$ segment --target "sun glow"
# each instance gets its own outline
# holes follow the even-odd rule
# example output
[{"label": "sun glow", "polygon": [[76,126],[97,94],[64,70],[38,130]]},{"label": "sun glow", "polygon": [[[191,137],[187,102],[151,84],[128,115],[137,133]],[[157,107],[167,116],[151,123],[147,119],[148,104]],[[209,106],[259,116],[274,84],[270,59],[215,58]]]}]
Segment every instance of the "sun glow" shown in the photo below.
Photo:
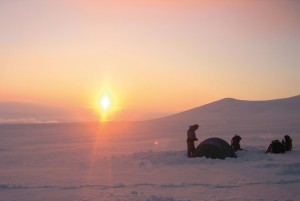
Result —
[{"label": "sun glow", "polygon": [[110,121],[115,119],[118,114],[120,106],[120,91],[113,87],[105,83],[101,89],[97,92],[93,98],[93,103],[95,110],[95,111],[98,115],[100,121]]},{"label": "sun glow", "polygon": [[104,112],[106,112],[109,108],[111,104],[111,102],[109,97],[106,93],[102,98],[101,96],[100,104],[101,110]]}]

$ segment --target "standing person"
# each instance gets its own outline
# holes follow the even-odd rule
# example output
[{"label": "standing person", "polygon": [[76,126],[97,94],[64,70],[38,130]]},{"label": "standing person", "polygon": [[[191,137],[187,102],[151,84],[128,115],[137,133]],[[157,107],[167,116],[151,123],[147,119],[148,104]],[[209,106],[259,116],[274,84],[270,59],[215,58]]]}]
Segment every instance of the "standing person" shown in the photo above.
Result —
[{"label": "standing person", "polygon": [[285,141],[285,145],[284,143],[285,149],[287,151],[291,151],[292,149],[292,140],[289,135],[285,135],[284,137]]},{"label": "standing person", "polygon": [[231,146],[235,152],[238,150],[242,150],[240,146],[240,142],[242,138],[238,135],[236,135],[232,138],[231,142]]},{"label": "standing person", "polygon": [[199,124],[195,124],[195,125],[190,126],[187,132],[187,155],[189,158],[194,157],[195,157],[195,146],[194,141],[198,141],[198,139],[196,137],[195,131],[197,130],[199,126],[197,125]]}]

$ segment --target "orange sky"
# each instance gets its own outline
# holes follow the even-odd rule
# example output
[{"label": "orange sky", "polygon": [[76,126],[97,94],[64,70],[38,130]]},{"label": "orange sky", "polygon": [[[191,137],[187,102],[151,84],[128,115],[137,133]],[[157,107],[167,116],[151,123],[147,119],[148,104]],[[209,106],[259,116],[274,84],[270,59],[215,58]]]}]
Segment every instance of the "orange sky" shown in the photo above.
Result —
[{"label": "orange sky", "polygon": [[114,113],[113,119],[127,118],[134,119],[144,119],[177,112],[195,107],[226,97],[253,100],[261,100],[288,97],[299,94],[300,60],[300,3],[296,1],[185,1],[178,0],[150,1],[100,1],[90,0],[40,1],[36,0],[16,1],[2,0],[0,4],[0,101],[11,101],[41,103],[72,108],[92,108],[99,102],[99,98],[106,90],[110,94]]}]

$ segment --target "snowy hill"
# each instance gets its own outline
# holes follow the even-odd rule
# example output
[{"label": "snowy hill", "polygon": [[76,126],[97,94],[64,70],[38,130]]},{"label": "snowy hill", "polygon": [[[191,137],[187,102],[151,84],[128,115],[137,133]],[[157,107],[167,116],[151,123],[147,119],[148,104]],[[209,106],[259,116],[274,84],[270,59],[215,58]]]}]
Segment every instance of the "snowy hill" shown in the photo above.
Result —
[{"label": "snowy hill", "polygon": [[201,126],[213,126],[226,128],[239,127],[243,127],[243,128],[251,126],[261,129],[273,127],[276,128],[287,129],[291,127],[300,126],[300,96],[296,96],[289,98],[272,100],[262,101],[251,101],[239,100],[231,98],[227,98],[202,106],[156,120],[156,121],[171,122],[182,125],[197,123]]}]

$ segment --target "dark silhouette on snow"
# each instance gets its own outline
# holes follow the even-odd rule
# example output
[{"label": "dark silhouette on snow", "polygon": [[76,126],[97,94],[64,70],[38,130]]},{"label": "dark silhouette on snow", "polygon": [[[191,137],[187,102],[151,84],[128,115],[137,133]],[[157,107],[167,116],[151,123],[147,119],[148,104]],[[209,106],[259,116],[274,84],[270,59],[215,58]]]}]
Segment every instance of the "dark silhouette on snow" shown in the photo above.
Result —
[{"label": "dark silhouette on snow", "polygon": [[199,126],[196,124],[191,126],[190,126],[187,132],[187,155],[189,158],[194,157],[195,157],[195,148],[194,141],[197,141],[198,139],[196,137],[195,131],[197,130]]},{"label": "dark silhouette on snow", "polygon": [[285,151],[291,151],[292,149],[292,140],[289,135],[285,135],[284,137],[285,141],[284,147],[285,145]]},{"label": "dark silhouette on snow", "polygon": [[219,159],[224,159],[227,157],[232,157],[236,158],[237,157],[231,146],[225,141],[223,139],[217,138],[208,138],[199,144],[195,151],[197,157],[201,157],[205,156],[206,158],[210,158],[214,159],[218,158]]},{"label": "dark silhouette on snow", "polygon": [[236,135],[232,138],[231,143],[231,145],[232,149],[236,152],[238,150],[242,150],[240,146],[240,142],[242,138],[238,135]]},{"label": "dark silhouette on snow", "polygon": [[284,143],[283,139],[281,143],[279,140],[273,140],[269,146],[268,147],[265,153],[265,154],[270,153],[284,153],[285,151],[285,141]]}]

